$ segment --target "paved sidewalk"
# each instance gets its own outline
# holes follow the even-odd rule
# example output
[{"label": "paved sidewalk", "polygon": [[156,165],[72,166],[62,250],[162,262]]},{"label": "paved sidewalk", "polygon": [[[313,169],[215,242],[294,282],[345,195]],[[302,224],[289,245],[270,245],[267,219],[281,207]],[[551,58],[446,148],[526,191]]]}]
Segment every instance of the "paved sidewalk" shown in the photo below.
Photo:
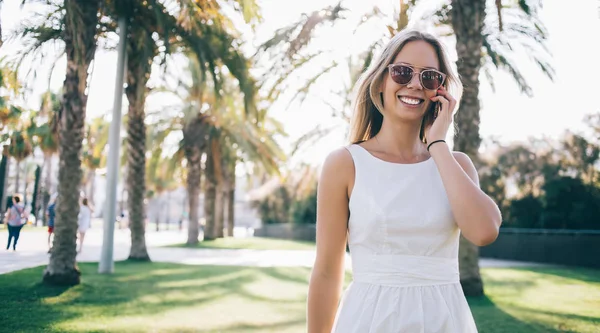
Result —
[{"label": "paved sidewalk", "polygon": [[[147,231],[146,238],[149,254],[152,260],[156,262],[168,262],[195,265],[229,265],[238,266],[277,267],[292,266],[310,267],[314,264],[315,251],[277,250],[254,250],[242,249],[238,250],[216,249],[193,249],[160,247],[165,245],[183,243],[187,236],[186,231]],[[13,271],[47,264],[49,259],[46,246],[47,242],[47,234],[43,232],[22,233],[17,252],[5,251],[6,240],[0,239],[0,270],[0,274],[8,273]],[[102,231],[98,229],[91,229],[86,236],[83,251],[77,257],[78,262],[98,262],[100,258],[102,239]],[[125,260],[129,253],[130,236],[128,229],[115,230],[114,249],[114,261]],[[480,259],[480,267],[515,267],[548,266],[541,264],[489,259]],[[350,257],[346,255],[346,266],[349,270],[351,266]],[[5,233],[0,233],[0,237],[5,236]]]}]

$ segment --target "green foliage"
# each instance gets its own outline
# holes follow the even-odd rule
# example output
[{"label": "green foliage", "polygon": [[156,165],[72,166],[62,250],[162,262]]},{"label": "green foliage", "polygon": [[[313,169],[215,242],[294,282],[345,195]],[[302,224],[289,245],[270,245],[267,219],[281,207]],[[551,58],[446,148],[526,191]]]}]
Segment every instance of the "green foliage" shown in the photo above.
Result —
[{"label": "green foliage", "polygon": [[541,219],[544,208],[540,199],[530,194],[522,198],[511,200],[508,209],[507,217],[505,216],[508,227],[537,228],[542,228]]},{"label": "green foliage", "polygon": [[290,208],[291,221],[294,223],[303,224],[316,224],[317,208],[317,183],[315,182],[307,195],[302,196],[297,198],[293,202]]},{"label": "green foliage", "polygon": [[268,224],[285,223],[289,222],[289,213],[292,202],[292,196],[289,189],[285,185],[281,185],[261,200],[253,201],[252,204],[253,208],[257,209],[263,223]]},{"label": "green foliage", "polygon": [[600,188],[584,184],[583,180],[579,178],[565,177],[560,177],[551,180],[545,183],[543,188],[544,192],[544,209],[541,219],[542,226],[546,228],[557,229],[600,229]]},{"label": "green foliage", "polygon": [[315,170],[307,166],[300,174],[300,179],[295,180],[288,176],[288,180],[278,186],[266,196],[261,199],[252,202],[253,207],[257,209],[264,224],[281,223],[312,224],[316,224],[317,196],[317,179]]},{"label": "green foliage", "polygon": [[9,152],[10,156],[14,157],[18,161],[22,161],[32,153],[32,147],[31,143],[29,139],[23,131],[14,131],[11,137],[11,141],[9,147]]},{"label": "green foliage", "polygon": [[[563,229],[583,229],[600,230],[600,174],[597,169],[600,158],[600,140],[594,137],[588,138],[582,135],[567,132],[558,142],[535,140],[530,145],[520,144],[500,148],[495,160],[483,161],[488,164],[480,169],[480,187],[500,206],[504,219],[503,227]],[[600,127],[600,116],[588,116],[587,121],[593,131]],[[506,198],[507,184],[511,184],[519,192],[514,198]]]}]

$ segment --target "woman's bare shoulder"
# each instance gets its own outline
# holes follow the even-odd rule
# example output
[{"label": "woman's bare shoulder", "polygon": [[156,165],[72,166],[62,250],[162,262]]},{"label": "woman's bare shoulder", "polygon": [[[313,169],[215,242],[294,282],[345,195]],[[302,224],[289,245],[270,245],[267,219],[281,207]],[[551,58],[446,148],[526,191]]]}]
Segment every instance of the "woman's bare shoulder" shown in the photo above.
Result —
[{"label": "woman's bare shoulder", "polygon": [[343,174],[344,175],[354,172],[354,164],[352,156],[347,146],[343,146],[345,147],[340,147],[330,152],[326,158],[323,164],[322,173],[330,176]]}]

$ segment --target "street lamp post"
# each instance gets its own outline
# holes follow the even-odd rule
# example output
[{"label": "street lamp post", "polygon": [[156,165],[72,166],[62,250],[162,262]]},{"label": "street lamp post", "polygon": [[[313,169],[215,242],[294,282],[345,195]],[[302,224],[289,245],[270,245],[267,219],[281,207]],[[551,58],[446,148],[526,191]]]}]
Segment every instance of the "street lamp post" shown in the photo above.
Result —
[{"label": "street lamp post", "polygon": [[122,117],[122,113],[121,109],[123,92],[126,57],[127,22],[125,17],[119,18],[119,34],[118,57],[116,81],[112,119],[109,134],[109,151],[107,163],[107,186],[104,216],[104,229],[101,256],[99,266],[99,273],[106,274],[114,273],[114,260],[113,256],[114,244],[114,234],[116,214],[116,202],[118,175],[119,171],[120,129]]}]

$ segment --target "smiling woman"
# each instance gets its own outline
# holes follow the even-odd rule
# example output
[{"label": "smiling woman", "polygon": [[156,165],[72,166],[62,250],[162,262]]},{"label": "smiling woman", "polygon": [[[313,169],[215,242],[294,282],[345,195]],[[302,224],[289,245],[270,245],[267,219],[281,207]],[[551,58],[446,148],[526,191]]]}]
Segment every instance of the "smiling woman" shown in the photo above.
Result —
[{"label": "smiling woman", "polygon": [[[373,333],[396,332],[478,332],[459,281],[458,258],[459,237],[462,232],[467,239],[480,246],[495,241],[501,219],[499,210],[493,201],[479,189],[477,172],[469,158],[464,154],[450,151],[444,140],[451,124],[461,85],[456,75],[451,71],[446,53],[440,42],[434,36],[416,31],[403,31],[396,35],[358,81],[350,145],[334,151],[325,161],[319,183],[317,219],[317,255],[310,282],[308,302],[308,332],[369,332]],[[343,264],[346,240],[352,257],[353,280],[340,301],[343,276]]]}]

